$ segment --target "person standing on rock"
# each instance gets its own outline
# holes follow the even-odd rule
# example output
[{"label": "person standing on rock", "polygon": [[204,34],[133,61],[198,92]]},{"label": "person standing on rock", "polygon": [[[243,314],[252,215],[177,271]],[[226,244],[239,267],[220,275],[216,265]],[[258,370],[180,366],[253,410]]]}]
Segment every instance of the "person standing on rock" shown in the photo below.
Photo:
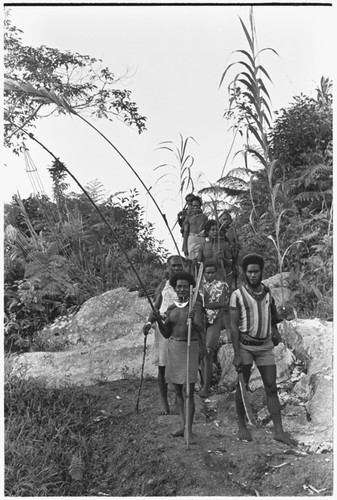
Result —
[{"label": "person standing on rock", "polygon": [[[296,441],[291,438],[283,429],[281,415],[281,407],[277,393],[276,376],[276,364],[273,349],[281,340],[276,324],[278,320],[275,303],[268,288],[262,282],[262,274],[264,266],[264,260],[260,255],[251,253],[242,258],[242,263],[246,284],[233,292],[230,299],[231,334],[234,351],[234,358],[233,363],[237,371],[242,371],[245,385],[248,386],[252,366],[254,361],[261,375],[267,398],[267,406],[274,424],[274,439],[289,445],[296,445]],[[239,423],[238,439],[252,441],[252,436],[246,425],[245,412],[240,389],[238,384],[236,391],[235,400]]]},{"label": "person standing on rock", "polygon": [[[167,268],[168,278],[163,279],[155,291],[155,302],[154,307],[161,315],[165,314],[167,309],[177,298],[176,293],[170,284],[170,279],[175,274],[182,271],[186,261],[178,255],[172,255],[167,260]],[[156,327],[155,332],[154,350],[155,354],[155,363],[158,367],[158,382],[162,406],[161,415],[167,415],[171,413],[177,413],[176,409],[170,410],[168,399],[168,385],[165,380],[165,369],[167,361],[167,354],[168,342]],[[143,327],[144,336],[148,334],[154,322],[156,321],[153,313],[151,313],[147,322]]]},{"label": "person standing on rock", "polygon": [[[196,441],[196,437],[192,432],[192,424],[195,411],[194,390],[194,386],[198,379],[199,353],[201,358],[205,352],[205,338],[201,303],[197,301],[191,311],[189,306],[190,286],[195,286],[195,281],[192,275],[186,272],[178,272],[170,280],[170,284],[175,290],[177,297],[173,305],[168,308],[164,322],[162,320],[160,316],[157,316],[158,324],[160,330],[163,336],[168,339],[168,347],[166,371],[165,374],[166,382],[173,384],[177,399],[177,403],[181,420],[181,426],[177,431],[173,433],[174,437],[184,437],[187,443],[187,433],[186,424],[188,427],[189,443],[193,445]],[[187,374],[187,349],[189,349],[189,388],[190,402],[187,416],[185,409],[185,397],[184,386],[186,386]],[[192,326],[190,342],[190,346],[188,346],[188,321],[190,317],[192,320]]]},{"label": "person standing on rock", "polygon": [[183,251],[185,256],[188,260],[189,270],[192,274],[196,274],[198,253],[199,248],[205,240],[204,239],[204,226],[208,219],[206,215],[202,211],[202,199],[198,196],[194,196],[191,204],[192,206],[184,220],[183,227]]}]

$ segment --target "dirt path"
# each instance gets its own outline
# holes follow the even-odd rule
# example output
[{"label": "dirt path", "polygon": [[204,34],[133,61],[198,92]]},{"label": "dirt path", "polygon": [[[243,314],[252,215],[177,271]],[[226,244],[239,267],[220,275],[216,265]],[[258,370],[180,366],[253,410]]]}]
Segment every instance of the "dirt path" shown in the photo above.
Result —
[{"label": "dirt path", "polygon": [[[197,443],[188,449],[181,438],[174,438],[170,435],[179,425],[179,415],[159,416],[159,398],[156,380],[146,380],[143,384],[138,413],[135,412],[139,381],[123,380],[93,387],[87,389],[101,398],[102,408],[100,418],[109,420],[110,424],[104,445],[109,448],[109,459],[102,467],[102,479],[100,490],[91,494],[106,496],[332,496],[332,453],[309,454],[301,447],[293,449],[273,440],[271,431],[266,428],[252,428],[253,442],[238,442],[235,427],[227,428],[217,419],[216,397],[211,397],[205,402],[196,395],[196,412],[194,430],[198,437]],[[227,411],[234,412],[234,406]]]}]

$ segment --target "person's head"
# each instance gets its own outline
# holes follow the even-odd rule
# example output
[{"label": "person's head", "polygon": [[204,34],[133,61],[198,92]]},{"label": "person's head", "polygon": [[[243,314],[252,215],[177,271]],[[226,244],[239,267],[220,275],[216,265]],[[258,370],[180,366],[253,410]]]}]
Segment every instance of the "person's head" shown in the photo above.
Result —
[{"label": "person's head", "polygon": [[219,222],[222,229],[225,231],[229,228],[232,222],[232,218],[230,212],[225,210],[220,216],[219,218]]},{"label": "person's head", "polygon": [[192,193],[188,194],[187,194],[185,198],[186,203],[188,208],[191,208],[192,205],[192,201],[195,195]]},{"label": "person's head", "polygon": [[195,281],[191,273],[181,271],[177,273],[170,278],[170,284],[174,289],[176,293],[179,300],[184,301],[189,298],[190,290],[190,286],[195,286]]},{"label": "person's head", "polygon": [[206,282],[212,283],[211,282],[215,279],[217,268],[217,264],[213,261],[206,261],[204,264],[204,275]]},{"label": "person's head", "polygon": [[205,225],[204,228],[204,233],[205,237],[209,237],[214,240],[217,234],[217,225],[215,220],[208,220]]},{"label": "person's head", "polygon": [[262,274],[264,266],[264,261],[261,255],[252,253],[243,257],[242,261],[241,266],[244,272],[246,280],[249,286],[255,287],[259,286],[262,280]]},{"label": "person's head", "polygon": [[167,269],[169,277],[169,278],[175,274],[175,273],[180,272],[184,270],[184,265],[186,264],[186,260],[178,255],[171,255],[167,260]]},{"label": "person's head", "polygon": [[200,197],[195,195],[191,201],[191,208],[195,210],[200,210],[202,205],[202,201]]}]

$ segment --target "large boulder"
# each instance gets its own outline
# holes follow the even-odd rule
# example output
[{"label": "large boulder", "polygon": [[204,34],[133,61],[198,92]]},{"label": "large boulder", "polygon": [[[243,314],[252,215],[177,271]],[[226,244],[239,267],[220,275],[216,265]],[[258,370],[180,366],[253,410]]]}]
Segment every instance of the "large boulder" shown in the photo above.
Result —
[{"label": "large boulder", "polygon": [[[65,318],[40,332],[38,338],[46,350],[49,345],[52,352],[31,352],[19,355],[10,356],[7,360],[7,373],[16,374],[24,378],[32,377],[45,381],[49,386],[84,385],[92,385],[101,381],[111,381],[131,377],[140,378],[144,349],[144,336],[142,332],[142,326],[146,321],[150,308],[146,299],[138,297],[138,292],[129,292],[125,289],[121,288],[109,291],[100,296],[92,298],[85,303],[77,314],[67,319]],[[153,348],[154,334],[149,334],[147,339],[144,377],[157,376],[157,369],[152,360],[151,352]],[[56,353],[55,346],[59,349]]]},{"label": "large boulder", "polygon": [[[307,446],[311,452],[332,450],[333,384],[332,357],[332,323],[316,319],[284,321],[278,326],[284,342],[279,344],[274,350],[277,366],[277,382],[282,410],[284,428],[294,434],[299,442]],[[271,424],[269,412],[266,407],[262,381],[258,370],[254,365],[249,385],[251,403],[256,415],[258,422]],[[232,363],[234,355],[232,345],[226,343],[218,350],[218,361],[221,367],[221,376],[220,385],[230,392],[235,388],[237,376]],[[232,424],[228,419],[233,417],[232,413],[226,413],[231,396],[223,396],[218,402],[218,411],[220,420],[226,425]]]}]

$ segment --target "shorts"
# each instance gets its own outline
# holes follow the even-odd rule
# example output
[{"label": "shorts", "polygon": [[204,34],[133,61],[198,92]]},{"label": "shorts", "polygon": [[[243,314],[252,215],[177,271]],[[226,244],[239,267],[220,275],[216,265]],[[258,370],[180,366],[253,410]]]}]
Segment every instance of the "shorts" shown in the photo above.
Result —
[{"label": "shorts", "polygon": [[274,345],[270,337],[264,344],[257,346],[246,346],[240,343],[240,353],[243,365],[249,365],[253,364],[253,360],[257,366],[267,366],[276,365],[275,357],[273,351]]}]

